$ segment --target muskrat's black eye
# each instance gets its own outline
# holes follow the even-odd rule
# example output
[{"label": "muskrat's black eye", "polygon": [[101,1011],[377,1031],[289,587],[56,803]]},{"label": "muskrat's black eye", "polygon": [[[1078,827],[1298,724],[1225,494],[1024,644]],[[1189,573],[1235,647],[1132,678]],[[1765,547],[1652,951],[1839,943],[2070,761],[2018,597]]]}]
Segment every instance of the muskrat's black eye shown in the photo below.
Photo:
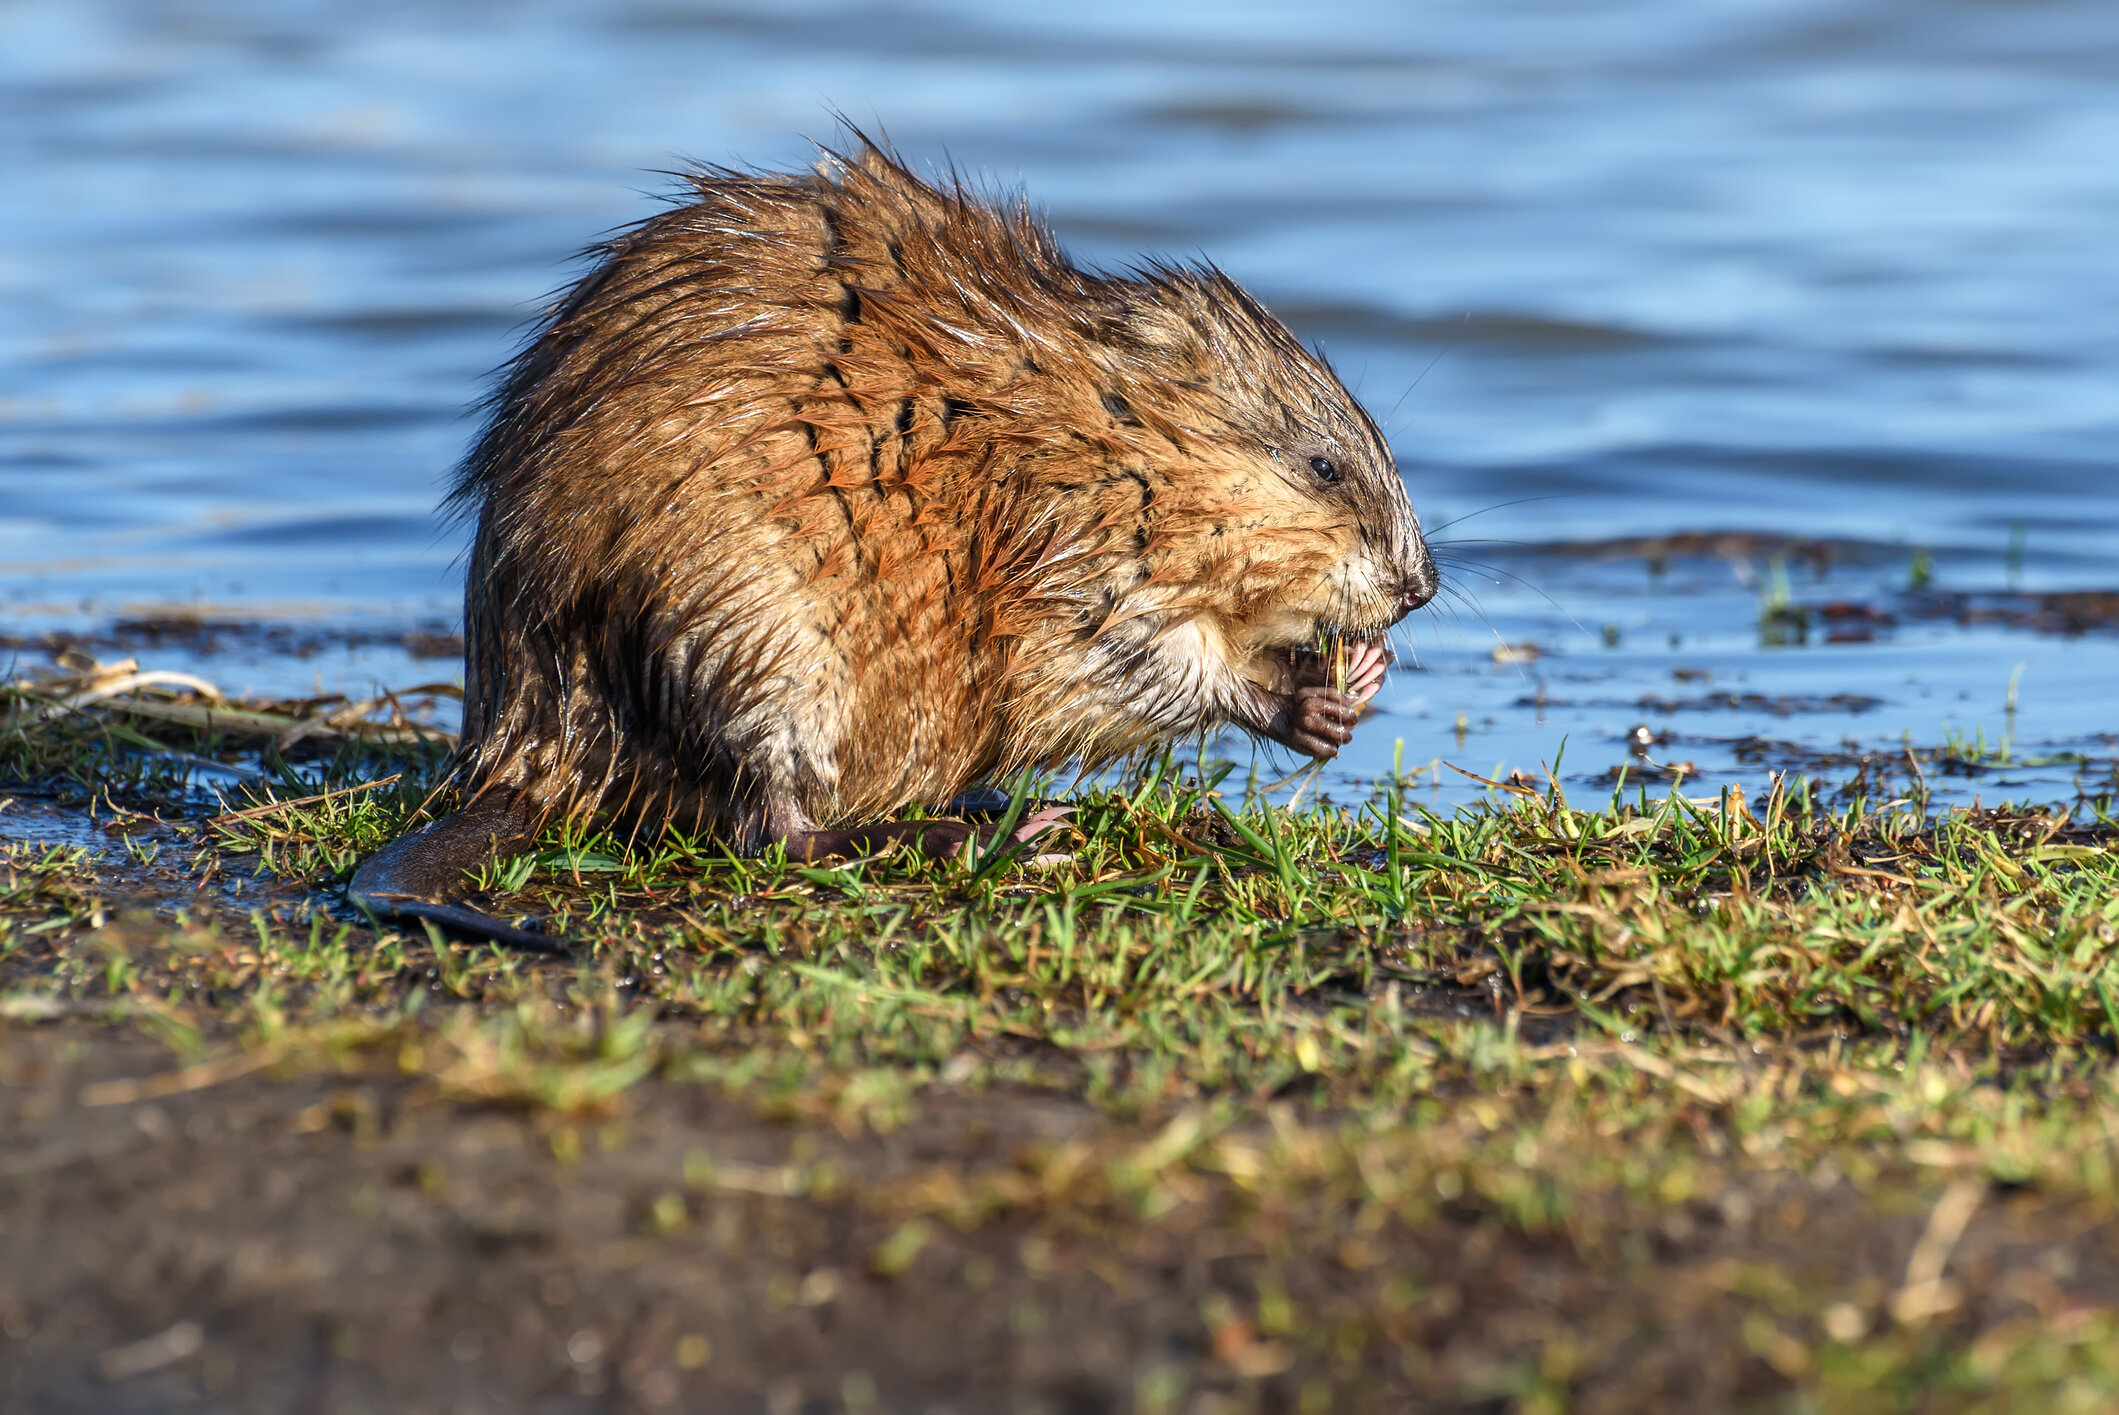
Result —
[{"label": "muskrat's black eye", "polygon": [[1336,483],[1340,478],[1340,472],[1335,463],[1328,457],[1316,456],[1309,459],[1308,466],[1325,483]]}]

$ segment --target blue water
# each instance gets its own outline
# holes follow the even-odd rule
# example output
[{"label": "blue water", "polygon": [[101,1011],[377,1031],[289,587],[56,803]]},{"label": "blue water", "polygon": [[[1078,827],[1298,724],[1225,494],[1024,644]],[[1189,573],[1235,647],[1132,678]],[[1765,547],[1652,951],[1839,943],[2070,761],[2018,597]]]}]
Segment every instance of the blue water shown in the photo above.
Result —
[{"label": "blue water", "polygon": [[[1528,3],[913,5],[623,3],[306,4],[15,0],[0,19],[0,634],[23,636],[170,609],[366,634],[308,658],[225,645],[206,667],[230,689],[305,690],[432,679],[387,634],[454,620],[461,532],[436,517],[437,489],[475,426],[467,411],[581,246],[646,213],[684,159],[795,165],[842,111],[916,158],[1028,190],[1081,259],[1208,254],[1327,351],[1388,427],[1417,503],[1447,548],[1468,598],[1409,621],[1397,672],[1335,779],[1443,758],[1482,775],[1554,761],[1584,790],[1645,723],[1712,786],[1762,774],[1730,745],[1750,734],[1813,747],[1971,736],[2111,755],[2119,721],[2119,636],[1917,616],[1898,595],[1925,549],[1937,591],[2119,589],[2119,273],[2119,18],[2106,0],[2011,4],[1656,0],[1588,6]],[[1785,590],[1796,606],[1855,600],[1894,617],[1863,641],[1768,643],[1758,613],[1777,582],[1765,542],[1666,562],[1553,547],[1690,530],[1822,538],[1841,543],[1824,578],[1793,561]],[[1961,795],[2068,795],[2071,767],[1953,779]],[[1535,661],[1496,661],[1496,644],[1529,644]],[[1443,800],[1478,789],[1444,771]]]}]

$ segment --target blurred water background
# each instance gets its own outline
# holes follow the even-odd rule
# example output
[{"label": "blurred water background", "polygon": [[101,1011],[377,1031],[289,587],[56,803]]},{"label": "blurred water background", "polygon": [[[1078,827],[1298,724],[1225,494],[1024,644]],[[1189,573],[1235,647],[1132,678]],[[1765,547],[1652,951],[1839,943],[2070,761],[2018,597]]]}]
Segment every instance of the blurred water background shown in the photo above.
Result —
[{"label": "blurred water background", "polygon": [[[2118,716],[2119,377],[2119,18],[2105,0],[1663,0],[1368,3],[689,3],[685,0],[373,0],[361,6],[243,0],[14,0],[0,20],[0,635],[32,662],[55,630],[255,692],[350,691],[452,676],[461,534],[436,514],[437,490],[475,427],[469,409],[581,246],[648,213],[683,160],[800,165],[840,110],[914,158],[1029,190],[1079,259],[1210,255],[1326,351],[1382,420],[1462,595],[1407,622],[1405,660],[1331,782],[1445,760],[1482,776],[1554,764],[1577,795],[1683,760],[1700,791],[1860,748],[1960,744],[1944,795],[2054,799],[2109,786]],[[1431,765],[1422,785],[1442,802],[1482,788]]]}]

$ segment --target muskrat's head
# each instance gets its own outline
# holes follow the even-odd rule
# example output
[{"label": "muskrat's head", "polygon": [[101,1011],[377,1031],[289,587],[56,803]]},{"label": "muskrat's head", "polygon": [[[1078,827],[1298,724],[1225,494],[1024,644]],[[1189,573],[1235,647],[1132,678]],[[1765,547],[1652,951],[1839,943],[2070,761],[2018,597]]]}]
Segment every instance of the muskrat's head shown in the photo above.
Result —
[{"label": "muskrat's head", "polygon": [[1383,434],[1327,365],[1219,271],[1158,268],[1117,284],[1117,313],[1099,341],[1114,353],[1105,405],[1147,461],[1151,483],[1142,489],[1156,533],[1148,555],[1173,607],[1209,617],[1239,671],[1271,678],[1273,665],[1330,640],[1377,640],[1409,612],[1432,600],[1439,584],[1418,520]]}]

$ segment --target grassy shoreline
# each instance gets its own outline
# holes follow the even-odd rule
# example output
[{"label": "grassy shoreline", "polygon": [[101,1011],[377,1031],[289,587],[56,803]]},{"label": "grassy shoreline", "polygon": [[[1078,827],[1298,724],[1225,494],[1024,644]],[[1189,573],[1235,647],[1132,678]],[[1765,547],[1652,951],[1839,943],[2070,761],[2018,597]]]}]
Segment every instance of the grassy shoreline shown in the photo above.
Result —
[{"label": "grassy shoreline", "polygon": [[[173,683],[52,713],[54,694],[15,690],[1,736],[0,1021],[17,1081],[48,1100],[23,1153],[130,1109],[262,1107],[310,1164],[329,1151],[357,1212],[362,1181],[447,1209],[455,1129],[498,1123],[518,1136],[515,1182],[555,1187],[557,1209],[615,1185],[631,1197],[536,1259],[472,1255],[434,1280],[448,1292],[516,1262],[586,1290],[597,1244],[636,1244],[639,1271],[689,1260],[757,1292],[742,1309],[663,1292],[663,1325],[595,1318],[639,1350],[583,1364],[559,1337],[532,1339],[479,1390],[645,1409],[712,1396],[738,1408],[1394,1409],[2104,1409],[2119,1397],[2119,1251],[2112,1040],[2119,1031],[2119,859],[2110,822],[2045,811],[1880,811],[1787,789],[1759,802],[1634,793],[1584,811],[1553,786],[1502,788],[1489,806],[1441,817],[1384,792],[1357,811],[1227,800],[1170,765],[1123,790],[1078,792],[1069,828],[1025,856],[799,867],[671,836],[645,847],[563,834],[489,881],[495,909],[543,914],[587,947],[559,961],[368,928],[331,888],[422,801],[440,751],[398,705],[220,705]],[[54,1341],[27,1390],[123,1391],[164,1377],[212,1384],[213,1351],[245,1352],[271,1325],[223,1260],[146,1320],[202,1305],[197,1346],[133,1378],[119,1329]],[[419,1360],[359,1338],[282,1377],[407,1399]],[[250,802],[208,807],[184,783],[204,759],[244,768]],[[792,1226],[786,1251],[729,1266],[760,1206]],[[0,1301],[33,1334],[91,1275]],[[813,1343],[796,1373],[745,1355],[785,1326]],[[48,1166],[16,1184],[17,1214],[59,1212]],[[236,1193],[245,1158],[199,1152]],[[27,844],[26,812],[70,845]],[[658,1121],[707,1106],[714,1127]]]}]

